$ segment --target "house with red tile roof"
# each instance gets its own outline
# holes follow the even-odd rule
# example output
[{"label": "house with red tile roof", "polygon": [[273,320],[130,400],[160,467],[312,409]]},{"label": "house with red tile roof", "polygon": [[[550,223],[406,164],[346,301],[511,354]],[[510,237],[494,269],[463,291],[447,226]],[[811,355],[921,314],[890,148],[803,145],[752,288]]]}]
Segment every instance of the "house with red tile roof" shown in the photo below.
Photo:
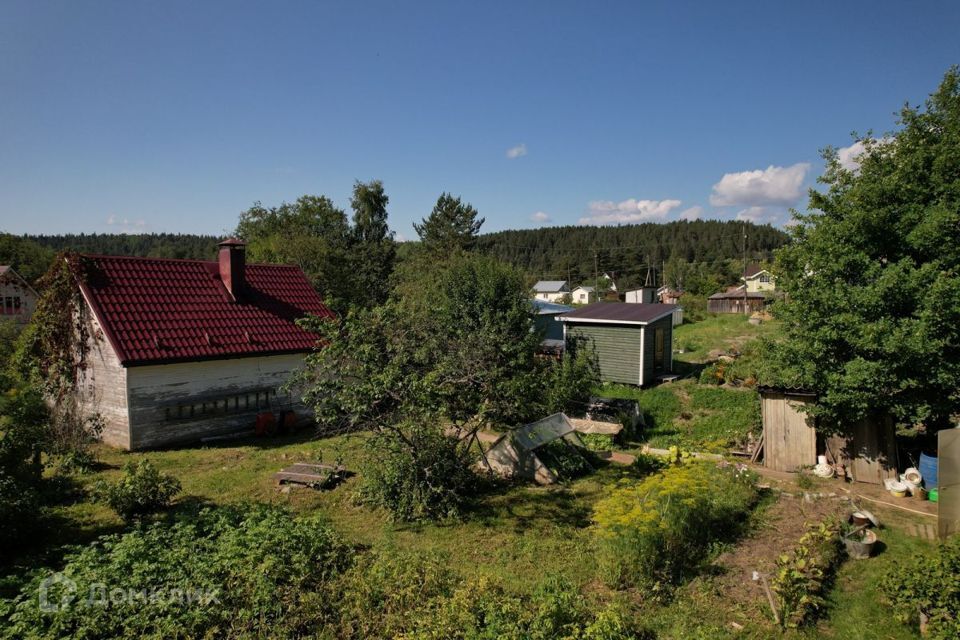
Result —
[{"label": "house with red tile roof", "polygon": [[295,323],[304,316],[334,317],[298,266],[246,264],[244,243],[236,239],[221,242],[217,261],[83,255],[75,263],[74,269],[84,301],[89,338],[86,362],[79,387],[80,403],[88,414],[99,414],[105,423],[101,438],[108,443],[129,450],[150,448],[252,430],[259,415],[270,413],[276,420],[283,411],[306,417],[306,409],[299,400],[281,389],[316,344],[316,336]]}]

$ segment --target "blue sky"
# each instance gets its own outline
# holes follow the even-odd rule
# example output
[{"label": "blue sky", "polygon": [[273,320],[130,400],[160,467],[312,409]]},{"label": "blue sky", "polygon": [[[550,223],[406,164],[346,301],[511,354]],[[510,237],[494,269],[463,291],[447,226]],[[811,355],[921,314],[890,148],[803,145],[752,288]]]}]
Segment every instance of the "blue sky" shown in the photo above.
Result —
[{"label": "blue sky", "polygon": [[595,224],[700,217],[787,222],[786,207],[802,205],[821,168],[819,148],[850,145],[850,131],[888,131],[901,104],[923,102],[950,65],[960,63],[960,2],[952,2],[622,2],[336,2],[60,2],[5,0],[0,4],[0,230],[21,233],[153,231],[221,233],[234,227],[239,212],[258,200],[269,206],[305,193],[326,194],[346,209],[353,180],[383,179],[391,201],[391,224],[401,237],[414,237],[411,223],[427,215],[441,190],[463,196],[487,219],[484,231],[558,224]]}]

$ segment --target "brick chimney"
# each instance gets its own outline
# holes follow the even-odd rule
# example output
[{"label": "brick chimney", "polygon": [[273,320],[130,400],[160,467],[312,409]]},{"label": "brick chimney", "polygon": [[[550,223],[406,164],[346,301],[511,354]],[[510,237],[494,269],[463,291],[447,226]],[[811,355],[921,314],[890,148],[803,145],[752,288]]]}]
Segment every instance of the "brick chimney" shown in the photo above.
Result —
[{"label": "brick chimney", "polygon": [[235,302],[242,301],[245,290],[245,244],[242,240],[231,238],[219,243],[219,254],[218,258],[220,278]]}]

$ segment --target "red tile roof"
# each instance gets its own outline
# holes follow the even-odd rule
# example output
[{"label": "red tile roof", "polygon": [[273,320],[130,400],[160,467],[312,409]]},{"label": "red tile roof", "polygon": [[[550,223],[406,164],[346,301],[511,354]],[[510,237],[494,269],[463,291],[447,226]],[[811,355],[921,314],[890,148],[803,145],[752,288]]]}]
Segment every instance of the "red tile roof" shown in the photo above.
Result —
[{"label": "red tile roof", "polygon": [[295,326],[295,320],[310,314],[322,317],[334,317],[298,266],[250,264],[245,267],[247,290],[241,302],[232,302],[219,276],[217,262],[109,256],[81,256],[76,266],[83,272],[79,278],[84,295],[93,309],[122,364],[126,366],[303,352],[311,350],[316,345],[316,335]]},{"label": "red tile roof", "polygon": [[750,278],[765,270],[758,264],[751,264],[745,268],[744,273],[744,278]]}]

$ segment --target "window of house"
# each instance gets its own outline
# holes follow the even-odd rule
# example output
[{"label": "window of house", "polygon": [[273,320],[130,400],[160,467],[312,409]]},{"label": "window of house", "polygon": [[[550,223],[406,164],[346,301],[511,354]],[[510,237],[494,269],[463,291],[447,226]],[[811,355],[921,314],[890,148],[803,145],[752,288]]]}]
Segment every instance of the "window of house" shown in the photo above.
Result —
[{"label": "window of house", "polygon": [[758,280],[762,283],[769,283],[770,281],[770,276],[767,274],[761,274]]},{"label": "window of house", "polygon": [[195,420],[224,414],[259,411],[270,408],[276,401],[277,390],[273,389],[261,389],[219,398],[209,398],[192,402],[188,402],[165,408],[165,417],[166,421],[185,420]]}]

